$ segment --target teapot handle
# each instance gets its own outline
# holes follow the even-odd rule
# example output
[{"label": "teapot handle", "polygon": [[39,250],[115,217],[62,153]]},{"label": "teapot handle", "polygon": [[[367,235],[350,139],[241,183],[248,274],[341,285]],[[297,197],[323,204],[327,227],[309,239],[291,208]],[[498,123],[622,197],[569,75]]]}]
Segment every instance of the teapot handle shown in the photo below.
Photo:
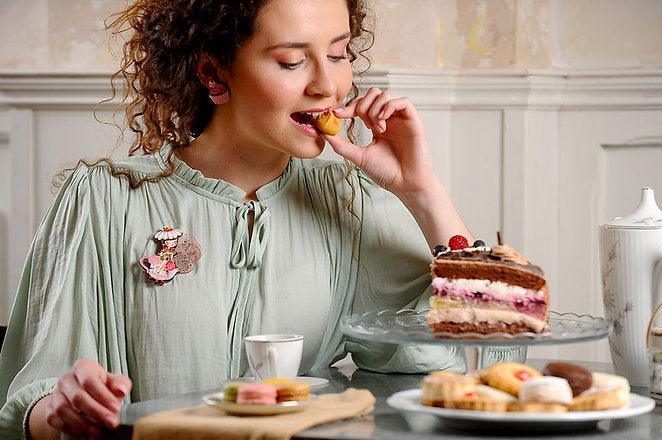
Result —
[{"label": "teapot handle", "polygon": [[659,311],[662,307],[662,302],[657,305],[652,314],[649,320],[647,328],[646,339],[646,351],[650,353],[650,341],[651,329],[656,316]]},{"label": "teapot handle", "polygon": [[662,258],[656,264],[653,272],[652,287],[653,299],[658,303],[650,317],[647,328],[646,341],[646,350],[650,352],[650,336],[653,323],[657,314],[662,307]]}]

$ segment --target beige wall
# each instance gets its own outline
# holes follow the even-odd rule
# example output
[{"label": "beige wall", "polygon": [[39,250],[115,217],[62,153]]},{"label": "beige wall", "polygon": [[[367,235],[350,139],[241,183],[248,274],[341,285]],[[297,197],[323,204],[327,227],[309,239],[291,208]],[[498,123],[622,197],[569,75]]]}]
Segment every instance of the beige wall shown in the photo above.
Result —
[{"label": "beige wall", "polygon": [[[662,68],[662,1],[652,0],[371,0],[375,12],[377,37],[372,53],[373,65],[383,67],[470,69],[549,68]],[[125,0],[2,0],[0,4],[0,69],[110,70],[117,64],[109,49],[103,29],[103,19],[123,6]]]}]

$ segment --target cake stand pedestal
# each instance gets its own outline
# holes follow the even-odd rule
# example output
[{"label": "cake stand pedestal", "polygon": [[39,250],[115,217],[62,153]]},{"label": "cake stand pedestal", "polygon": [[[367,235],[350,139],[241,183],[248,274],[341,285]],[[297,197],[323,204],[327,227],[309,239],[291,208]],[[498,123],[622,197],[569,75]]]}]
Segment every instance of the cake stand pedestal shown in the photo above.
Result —
[{"label": "cake stand pedestal", "polygon": [[417,311],[408,310],[373,312],[350,315],[341,320],[341,329],[344,334],[352,338],[384,343],[407,344],[458,345],[464,348],[467,371],[473,371],[481,366],[484,348],[488,346],[509,346],[550,345],[582,342],[602,339],[609,335],[613,327],[612,321],[589,315],[580,315],[573,313],[549,312],[549,331],[539,334],[527,332],[514,334],[498,333],[487,334],[469,333],[434,333],[428,326],[426,317],[427,311]]}]

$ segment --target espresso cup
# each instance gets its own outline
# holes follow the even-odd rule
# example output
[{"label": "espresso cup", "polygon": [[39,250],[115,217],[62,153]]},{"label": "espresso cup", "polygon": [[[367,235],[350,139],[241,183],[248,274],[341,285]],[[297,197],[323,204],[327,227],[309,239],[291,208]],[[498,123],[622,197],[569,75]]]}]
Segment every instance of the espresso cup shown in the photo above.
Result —
[{"label": "espresso cup", "polygon": [[294,378],[297,376],[301,360],[303,347],[303,336],[294,334],[270,334],[268,335],[260,335],[248,336],[244,338],[244,344],[250,369],[253,375],[256,380],[262,380],[273,377],[283,377]]}]

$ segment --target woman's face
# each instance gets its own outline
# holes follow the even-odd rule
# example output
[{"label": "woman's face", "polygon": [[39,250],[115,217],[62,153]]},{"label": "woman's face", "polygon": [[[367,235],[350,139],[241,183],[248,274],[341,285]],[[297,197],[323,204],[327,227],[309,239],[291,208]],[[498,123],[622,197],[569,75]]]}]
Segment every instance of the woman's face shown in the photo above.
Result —
[{"label": "woman's face", "polygon": [[349,20],[346,0],[270,0],[261,10],[256,21],[254,35],[239,49],[236,59],[225,78],[230,90],[230,101],[227,105],[233,128],[241,141],[257,147],[271,148],[291,156],[302,157],[314,157],[320,154],[324,146],[324,140],[313,127],[305,123],[311,122],[303,112],[318,112],[338,107],[351,89],[352,72],[346,49],[350,38]]}]

